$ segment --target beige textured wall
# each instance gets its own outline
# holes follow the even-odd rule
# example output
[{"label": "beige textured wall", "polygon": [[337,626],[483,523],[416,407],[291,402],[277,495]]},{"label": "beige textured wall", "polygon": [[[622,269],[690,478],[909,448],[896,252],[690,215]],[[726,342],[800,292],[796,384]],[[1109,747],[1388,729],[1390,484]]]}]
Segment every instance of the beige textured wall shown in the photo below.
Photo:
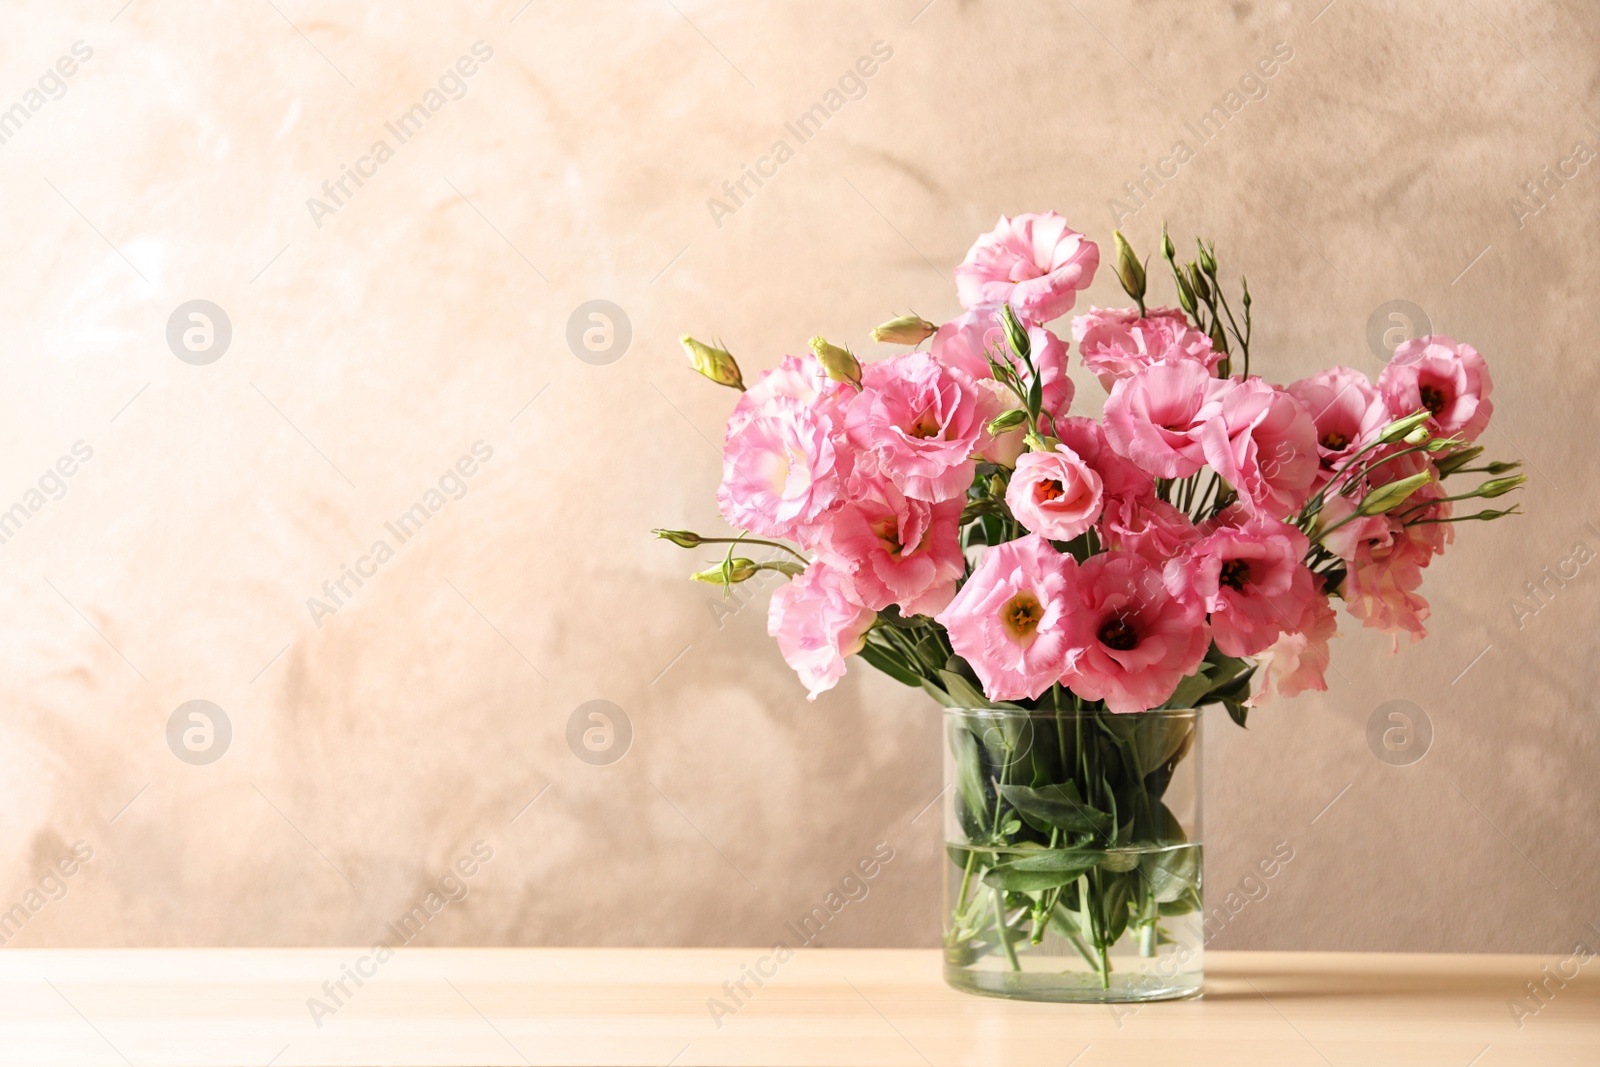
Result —
[{"label": "beige textured wall", "polygon": [[[1528,462],[1527,520],[1471,529],[1429,577],[1433,636],[1393,657],[1382,638],[1346,629],[1329,692],[1259,712],[1249,732],[1207,722],[1207,887],[1215,903],[1282,840],[1295,859],[1213,933],[1218,946],[1560,951],[1597,934],[1596,568],[1585,568],[1518,624],[1525,584],[1600,537],[1594,465],[1600,164],[1574,164],[1541,209],[1511,207],[1523,184],[1600,140],[1600,15],[1584,2],[1190,2],[592,3],[95,2],[7,4],[0,108],[19,102],[78,40],[93,53],[1,146],[0,507],[10,507],[80,440],[93,454],[0,548],[0,909],[25,900],[79,840],[93,855],[9,942],[15,946],[369,943],[481,840],[492,853],[421,937],[429,944],[768,944],[881,841],[895,857],[825,933],[829,945],[928,945],[937,939],[937,818],[917,816],[940,789],[938,718],[928,700],[860,670],[812,706],[765,636],[765,594],[727,614],[682,577],[698,558],[646,538],[652,524],[715,528],[716,446],[731,396],[686,372],[674,336],[723,337],[753,375],[819,332],[868,350],[867,327],[908,308],[937,319],[956,312],[949,269],[1001,212],[1056,209],[1106,243],[1124,182],[1169,171],[1123,228],[1149,250],[1162,222],[1214,238],[1227,271],[1247,270],[1257,298],[1258,366],[1283,381],[1339,361],[1377,373],[1368,321],[1400,299],[1487,353],[1497,380],[1494,447]],[[715,219],[706,202],[779,139],[878,41],[893,56],[738,210]],[[1368,718],[1396,699],[1425,709],[1434,735],[1421,762],[1393,767],[1368,749]],[[620,762],[586,764],[568,747],[568,717],[591,699],[623,708],[633,736]],[[231,344],[206,366],[176,359],[164,334],[177,307],[212,300],[232,322]],[[175,708],[198,698],[225,710],[232,739],[215,763],[180,761],[166,735]],[[566,341],[574,309],[600,298],[625,310],[632,343],[588,363]],[[406,144],[385,129],[480,40],[493,52]],[[404,545],[385,530],[479,442],[493,453]],[[1187,130],[1281,42],[1292,54],[1211,140]],[[306,602],[381,538],[397,549],[336,612],[314,622]],[[394,153],[329,214],[306,206],[382,137]],[[1089,298],[1118,299],[1106,271]]]}]

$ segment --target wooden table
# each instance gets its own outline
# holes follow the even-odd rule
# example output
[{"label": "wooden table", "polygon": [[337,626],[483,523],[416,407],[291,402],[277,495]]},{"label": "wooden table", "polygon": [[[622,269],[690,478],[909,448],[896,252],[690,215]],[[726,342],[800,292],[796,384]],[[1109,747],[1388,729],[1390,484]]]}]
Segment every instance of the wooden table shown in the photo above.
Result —
[{"label": "wooden table", "polygon": [[[406,949],[380,964],[365,950],[96,950],[0,952],[0,1065],[208,1065],[636,1064],[681,1067],[695,1064],[1100,1065],[1187,1067],[1227,1064],[1441,1067],[1600,1066],[1600,961],[1565,962],[1578,975],[1557,986],[1563,957],[1211,952],[1204,999],[1113,1008],[1008,1002],[959,994],[941,984],[938,953],[924,950],[809,950],[796,955],[736,1003],[723,987],[768,954],[764,950]],[[1548,984],[1545,1005],[1528,998],[1519,1020],[1510,1008],[1529,981]],[[714,1021],[708,1001],[714,997],[731,1010]]]}]

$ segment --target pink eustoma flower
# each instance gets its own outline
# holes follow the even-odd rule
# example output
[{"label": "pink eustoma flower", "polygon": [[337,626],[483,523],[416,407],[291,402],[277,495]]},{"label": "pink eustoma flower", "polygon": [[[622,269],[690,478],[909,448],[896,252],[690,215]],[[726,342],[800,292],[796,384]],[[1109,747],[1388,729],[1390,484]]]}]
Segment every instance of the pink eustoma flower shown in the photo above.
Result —
[{"label": "pink eustoma flower", "polygon": [[1068,666],[1060,680],[1083,698],[1104,700],[1108,709],[1116,713],[1138,712],[1156,707],[1169,698],[1183,677],[1194,672],[1204,657],[1211,639],[1199,604],[1170,595],[1163,583],[1159,568],[1133,553],[1112,551],[1090,557],[1078,567],[1079,604],[1070,612]]},{"label": "pink eustoma flower", "polygon": [[1357,370],[1340,366],[1327,369],[1288,385],[1286,390],[1302,403],[1313,420],[1319,458],[1319,469],[1312,485],[1313,490],[1323,487],[1353,454],[1373,441],[1390,419],[1384,401],[1365,374]]},{"label": "pink eustoma flower", "polygon": [[1270,646],[1286,628],[1295,625],[1314,593],[1314,578],[1302,561],[1310,542],[1297,528],[1275,520],[1258,519],[1236,527],[1223,527],[1196,542],[1185,553],[1168,562],[1163,573],[1166,586],[1174,595],[1197,602],[1209,615],[1213,639],[1220,650],[1230,656],[1250,656]]},{"label": "pink eustoma flower", "polygon": [[1152,494],[1136,496],[1109,497],[1098,525],[1100,538],[1108,548],[1133,552],[1160,567],[1183,552],[1202,536],[1189,517],[1175,507]]},{"label": "pink eustoma flower", "polygon": [[1306,691],[1327,691],[1325,672],[1330,663],[1329,641],[1338,635],[1336,613],[1325,595],[1318,594],[1308,599],[1303,612],[1292,628],[1285,629],[1276,642],[1258,655],[1259,666],[1251,685],[1251,695],[1245,704],[1257,707],[1277,697],[1289,698]]},{"label": "pink eustoma flower", "polygon": [[1303,404],[1287,392],[1256,377],[1224,383],[1216,393],[1220,410],[1196,432],[1207,462],[1236,491],[1240,499],[1255,512],[1279,519],[1299,509],[1306,502],[1319,469],[1315,427]]},{"label": "pink eustoma flower", "polygon": [[1035,699],[1059,678],[1066,659],[1066,626],[1075,606],[1075,560],[1059,552],[1036,534],[987,548],[975,571],[936,620],[947,628],[952,648],[972,666],[990,700]]},{"label": "pink eustoma flower", "polygon": [[1051,452],[1028,452],[1018,459],[1004,498],[1013,515],[1027,530],[1054,541],[1069,541],[1083,533],[1094,523],[1102,508],[1103,488],[1100,476],[1067,446],[1059,445]]},{"label": "pink eustoma flower", "polygon": [[1429,604],[1417,591],[1423,580],[1423,572],[1435,550],[1427,532],[1434,527],[1406,527],[1391,513],[1345,520],[1353,514],[1358,502],[1342,494],[1330,494],[1319,515],[1319,526],[1330,531],[1321,542],[1345,562],[1346,576],[1340,592],[1351,615],[1367,626],[1395,637],[1402,633],[1411,633],[1413,642],[1426,635],[1425,623],[1431,612]]},{"label": "pink eustoma flower", "polygon": [[878,468],[908,496],[932,502],[963,496],[972,481],[975,464],[972,456],[984,427],[979,417],[977,391],[970,377],[944,369],[928,352],[915,352],[865,365],[862,393],[851,401],[844,419],[849,440],[857,449],[875,454]]},{"label": "pink eustoma flower", "polygon": [[948,605],[965,570],[959,531],[963,501],[956,499],[933,503],[906,497],[894,484],[862,463],[851,478],[849,498],[829,516],[821,550],[827,560],[850,575],[858,600],[875,611],[896,603],[904,615],[935,615]]},{"label": "pink eustoma flower", "polygon": [[[1001,320],[994,308],[984,307],[966,313],[938,328],[930,345],[930,352],[940,364],[976,379],[992,379],[989,356],[1016,369],[1026,377],[1026,369],[1010,350]],[[1026,324],[1031,360],[1041,378],[1042,409],[1054,417],[1065,417],[1074,395],[1075,387],[1067,372],[1068,352],[1066,343],[1052,332],[1037,324]],[[1019,405],[1009,390],[1001,390],[1010,399],[1009,408]]]},{"label": "pink eustoma flower", "polygon": [[1194,329],[1183,310],[1149,307],[1142,317],[1137,308],[1111,309],[1092,308],[1074,319],[1073,332],[1083,363],[1096,374],[1103,386],[1109,391],[1117,381],[1128,377],[1154,362],[1164,359],[1188,360],[1200,363],[1211,374],[1223,358],[1206,335]]},{"label": "pink eustoma flower", "polygon": [[1060,215],[1052,212],[1001,218],[993,230],[979,238],[956,269],[957,294],[963,306],[969,309],[1009,303],[1021,319],[1037,323],[1048,322],[1073,309],[1077,291],[1088,288],[1099,262],[1098,245],[1070,228]]},{"label": "pink eustoma flower", "polygon": [[1221,395],[1230,383],[1213,378],[1202,363],[1190,360],[1160,360],[1115,383],[1105,404],[1104,429],[1111,446],[1143,471],[1164,478],[1181,478],[1197,472],[1206,460],[1199,431],[1222,411]]},{"label": "pink eustoma flower", "polygon": [[779,397],[798,401],[823,417],[836,432],[842,429],[843,406],[856,393],[852,387],[828,379],[826,372],[814,356],[808,355],[803,357],[787,356],[774,368],[766,372],[740,396],[728,420],[727,433],[732,433],[765,411],[771,401]]},{"label": "pink eustoma flower", "polygon": [[1475,440],[1488,425],[1493,409],[1490,397],[1492,382],[1486,362],[1476,348],[1444,336],[1427,336],[1401,343],[1379,378],[1379,388],[1393,418],[1400,418],[1425,408],[1431,413],[1430,426],[1439,434],[1459,436],[1468,441]]},{"label": "pink eustoma flower", "polygon": [[1109,443],[1102,425],[1091,417],[1056,418],[1052,425],[1053,435],[1082,459],[1101,479],[1105,495],[1109,498],[1134,497],[1153,497],[1155,493],[1155,479],[1115,451]]},{"label": "pink eustoma flower", "polygon": [[860,651],[865,643],[865,635],[875,620],[875,613],[854,600],[853,586],[843,573],[823,562],[812,562],[803,573],[774,592],[769,605],[768,633],[776,640],[783,658],[795,670],[809,691],[808,700],[835,686],[846,670],[845,658]]},{"label": "pink eustoma flower", "polygon": [[831,420],[801,401],[778,395],[760,407],[759,411],[729,432],[724,447],[724,474],[716,497],[723,517],[732,525],[764,537],[795,537],[806,544],[809,530],[839,497],[847,460],[834,437]]}]

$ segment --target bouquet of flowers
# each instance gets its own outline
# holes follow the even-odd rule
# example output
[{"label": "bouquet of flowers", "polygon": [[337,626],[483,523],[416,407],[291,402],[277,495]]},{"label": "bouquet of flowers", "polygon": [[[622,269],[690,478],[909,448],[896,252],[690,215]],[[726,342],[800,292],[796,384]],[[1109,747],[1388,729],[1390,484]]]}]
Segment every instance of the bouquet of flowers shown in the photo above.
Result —
[{"label": "bouquet of flowers", "polygon": [[[908,352],[869,362],[819,337],[747,387],[732,354],[685,336],[682,343],[698,372],[741,393],[728,422],[718,503],[735,536],[656,530],[679,546],[727,545],[720,562],[693,577],[726,587],[770,570],[791,578],[771,596],[769,631],[813,698],[838,683],[852,656],[954,708],[1061,712],[1094,716],[1087,738],[1078,723],[1019,747],[976,728],[964,745],[958,818],[971,848],[951,849],[966,876],[952,926],[963,953],[1013,949],[1031,915],[1034,943],[1053,924],[1107,981],[1106,945],[1140,923],[1147,951],[1161,942],[1158,919],[1198,905],[1198,856],[1166,869],[1106,861],[1121,842],[1171,843],[1182,830],[1162,815],[1160,772],[1187,752],[1193,725],[1145,737],[1128,714],[1222,703],[1241,726],[1251,705],[1324,688],[1337,599],[1364,625],[1421,639],[1430,608],[1418,591],[1425,567],[1452,542],[1455,523],[1499,518],[1517,509],[1458,511],[1461,502],[1500,497],[1524,482],[1516,463],[1484,462],[1478,440],[1492,413],[1490,370],[1475,348],[1438,335],[1403,342],[1376,380],[1342,365],[1280,387],[1251,372],[1252,300],[1246,279],[1232,300],[1209,244],[1181,263],[1163,227],[1161,245],[1179,307],[1148,305],[1146,266],[1117,232],[1116,273],[1133,306],[1090,310],[1072,319],[1071,343],[1107,393],[1100,417],[1075,413],[1067,341],[1046,326],[1071,310],[1099,267],[1099,247],[1052,212],[1002,219],[974,244],[954,274],[963,314],[939,326],[911,314],[873,329],[873,340],[911,346]],[[965,911],[970,883],[999,893],[986,928]]]}]

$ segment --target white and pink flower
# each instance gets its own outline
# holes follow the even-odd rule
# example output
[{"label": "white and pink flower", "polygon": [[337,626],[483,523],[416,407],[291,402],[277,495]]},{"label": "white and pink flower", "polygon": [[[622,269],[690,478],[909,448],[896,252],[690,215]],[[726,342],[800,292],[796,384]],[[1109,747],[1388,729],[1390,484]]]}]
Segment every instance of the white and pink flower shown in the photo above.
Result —
[{"label": "white and pink flower", "polygon": [[1214,378],[1202,363],[1191,360],[1160,360],[1114,383],[1105,406],[1105,435],[1114,449],[1146,473],[1164,478],[1183,478],[1200,470],[1207,458],[1199,436],[1202,428],[1222,413],[1221,393],[1227,383]]},{"label": "white and pink flower", "polygon": [[835,567],[849,574],[858,600],[874,612],[896,604],[903,615],[935,615],[948,605],[966,568],[959,537],[962,502],[956,499],[932,503],[905,496],[892,482],[862,462],[851,479],[849,497],[830,515],[823,541],[822,555]]},{"label": "white and pink flower", "polygon": [[1402,342],[1380,376],[1379,388],[1392,418],[1400,418],[1425,408],[1431,413],[1430,426],[1440,434],[1459,436],[1468,441],[1475,440],[1487,425],[1494,408],[1490,399],[1492,380],[1485,360],[1472,345],[1457,343],[1451,337],[1434,335]]},{"label": "white and pink flower", "polygon": [[1180,556],[1202,536],[1190,518],[1171,504],[1161,500],[1152,493],[1147,495],[1108,497],[1098,528],[1101,539],[1107,548],[1132,552],[1161,567],[1174,558]]},{"label": "white and pink flower", "polygon": [[1329,642],[1338,635],[1336,614],[1327,597],[1318,593],[1306,601],[1302,615],[1269,647],[1257,655],[1258,669],[1251,682],[1251,695],[1245,703],[1250,706],[1258,706],[1276,698],[1290,698],[1307,691],[1327,691],[1325,674],[1330,664]]},{"label": "white and pink flower", "polygon": [[1196,433],[1206,460],[1253,511],[1280,519],[1299,509],[1309,496],[1320,466],[1315,427],[1303,404],[1287,392],[1256,377],[1223,383],[1213,394],[1219,409]]},{"label": "white and pink flower", "polygon": [[845,659],[864,648],[866,634],[876,619],[875,613],[855,600],[852,583],[843,573],[823,562],[812,562],[803,573],[774,592],[769,605],[768,633],[775,638],[782,656],[809,690],[809,700],[835,686],[846,671]]},{"label": "white and pink flower", "polygon": [[1020,318],[1037,323],[1046,323],[1073,309],[1077,292],[1090,286],[1100,258],[1097,245],[1069,227],[1060,215],[1050,212],[1001,218],[994,229],[977,240],[955,271],[958,297],[965,308],[973,309],[989,305],[1010,304]]},{"label": "white and pink flower", "polygon": [[879,469],[908,496],[931,502],[962,496],[971,482],[976,464],[973,455],[984,429],[979,413],[978,394],[971,378],[946,369],[926,352],[914,352],[865,365],[862,392],[849,403],[844,423],[852,446],[875,456]]},{"label": "white and pink flower", "polygon": [[1208,614],[1217,648],[1230,656],[1251,656],[1270,646],[1286,628],[1295,626],[1313,595],[1314,579],[1302,561],[1309,547],[1308,539],[1297,528],[1272,519],[1257,519],[1240,526],[1225,526],[1195,542],[1183,555],[1168,561],[1164,571],[1165,586],[1176,596],[1197,602]]},{"label": "white and pink flower", "polygon": [[1351,456],[1374,441],[1390,419],[1386,403],[1364,373],[1347,367],[1337,366],[1287,385],[1287,391],[1303,404],[1313,421],[1319,460],[1318,472],[1313,481],[1313,490],[1323,487]]},{"label": "white and pink flower", "polygon": [[1093,526],[1102,509],[1103,488],[1100,476],[1073,451],[1065,445],[1059,445],[1051,452],[1029,452],[1018,459],[1005,496],[1006,502],[1014,517],[1028,530],[1054,541],[1070,541]]},{"label": "white and pink flower", "polygon": [[1093,308],[1073,320],[1073,332],[1083,363],[1096,374],[1103,386],[1109,391],[1115,383],[1162,359],[1189,360],[1202,364],[1211,375],[1223,358],[1206,335],[1192,328],[1186,314],[1180,309],[1148,308],[1142,317],[1137,308],[1108,309]]},{"label": "white and pink flower", "polygon": [[1067,616],[1068,659],[1060,680],[1085,699],[1104,700],[1108,709],[1116,713],[1139,712],[1158,706],[1170,697],[1183,677],[1193,673],[1205,656],[1211,638],[1200,605],[1171,595],[1164,586],[1160,569],[1145,559],[1129,552],[1111,551],[1089,557],[1077,569],[1078,601]]},{"label": "white and pink flower", "polygon": [[728,433],[724,448],[723,480],[717,494],[719,508],[729,524],[765,537],[790,537],[808,543],[813,527],[840,496],[843,478],[849,471],[849,459],[835,438],[833,420],[799,400],[775,395]]},{"label": "white and pink flower", "polygon": [[990,700],[1034,699],[1058,680],[1067,657],[1067,628],[1076,606],[1076,564],[1071,556],[1057,552],[1044,538],[1033,534],[986,549],[979,564],[937,621],[947,628],[952,649],[972,666]]}]

